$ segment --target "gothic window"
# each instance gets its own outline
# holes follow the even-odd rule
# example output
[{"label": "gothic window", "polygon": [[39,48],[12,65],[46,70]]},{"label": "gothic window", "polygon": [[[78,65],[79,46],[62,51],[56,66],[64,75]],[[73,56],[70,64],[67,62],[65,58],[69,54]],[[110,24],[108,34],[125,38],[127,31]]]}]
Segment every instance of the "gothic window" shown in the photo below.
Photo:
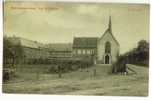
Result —
[{"label": "gothic window", "polygon": [[105,53],[111,53],[111,46],[110,42],[106,42],[105,45]]}]

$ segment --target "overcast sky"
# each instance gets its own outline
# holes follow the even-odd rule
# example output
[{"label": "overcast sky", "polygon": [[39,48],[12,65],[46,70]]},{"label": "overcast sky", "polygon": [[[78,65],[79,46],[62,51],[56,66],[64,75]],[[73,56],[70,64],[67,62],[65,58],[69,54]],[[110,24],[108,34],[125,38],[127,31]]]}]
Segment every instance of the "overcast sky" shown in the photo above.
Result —
[{"label": "overcast sky", "polygon": [[73,37],[101,37],[105,30],[107,29],[109,20],[109,15],[111,15],[112,21],[112,28],[113,34],[119,43],[120,45],[120,53],[123,53],[135,47],[138,41],[142,39],[149,40],[149,5],[125,4],[97,4],[93,3],[89,4],[83,3],[63,3],[41,2],[5,2],[4,11],[4,34],[8,36],[13,36],[13,35],[26,38],[31,40],[35,40],[44,43],[66,43],[73,42]]}]

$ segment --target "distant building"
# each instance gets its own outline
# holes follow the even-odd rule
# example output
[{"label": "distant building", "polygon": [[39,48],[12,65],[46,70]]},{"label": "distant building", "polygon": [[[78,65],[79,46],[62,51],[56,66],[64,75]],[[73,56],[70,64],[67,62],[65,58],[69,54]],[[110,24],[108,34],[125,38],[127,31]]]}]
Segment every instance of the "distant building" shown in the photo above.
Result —
[{"label": "distant building", "polygon": [[[22,54],[22,59],[20,59],[20,63],[21,62],[27,63],[30,62],[35,59],[45,59],[49,57],[49,51],[44,44],[34,41],[18,37],[10,37],[8,38],[11,43],[15,46],[21,46],[21,50],[23,55]],[[16,53],[17,55],[17,52]]]},{"label": "distant building", "polygon": [[97,38],[93,38],[89,37],[91,38],[85,37],[75,37],[73,43],[73,50],[72,51],[73,57],[77,58],[86,59],[84,60],[89,59],[94,60],[94,63],[96,63],[96,59],[95,61],[96,57],[97,47]]},{"label": "distant building", "polygon": [[75,37],[73,41],[73,56],[76,57],[82,57],[87,56],[92,57],[92,58],[94,61],[94,63],[97,63],[110,64],[116,61],[118,56],[119,56],[119,44],[115,38],[112,33],[111,18],[110,16],[108,27],[104,34],[99,38],[85,37]]},{"label": "distant building", "polygon": [[72,44],[70,43],[53,43],[55,44],[50,44],[47,46],[49,49],[49,58],[65,58],[72,57]]},{"label": "distant building", "polygon": [[[23,55],[22,56],[24,57],[18,57],[21,58],[19,62],[29,63],[34,60],[37,59],[44,59],[42,60],[46,59],[67,58],[71,58],[72,56],[72,44],[70,43],[61,43],[47,44],[43,44],[36,41],[29,40],[24,38],[18,37],[12,36],[14,37],[8,37],[8,40],[15,46],[13,47],[17,46],[21,46],[21,50]],[[20,54],[19,56],[21,56]],[[16,58],[17,60],[17,57]]]}]

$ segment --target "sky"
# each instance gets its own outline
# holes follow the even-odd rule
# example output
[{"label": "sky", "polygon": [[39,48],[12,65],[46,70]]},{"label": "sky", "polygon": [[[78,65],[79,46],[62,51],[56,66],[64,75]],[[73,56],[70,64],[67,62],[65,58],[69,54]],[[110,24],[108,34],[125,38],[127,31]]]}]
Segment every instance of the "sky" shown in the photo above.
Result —
[{"label": "sky", "polygon": [[21,37],[32,40],[38,41],[42,43],[72,43],[74,37],[101,37],[104,33],[107,28],[108,28],[109,16],[111,16],[112,22],[112,31],[114,36],[120,45],[120,52],[121,54],[126,52],[137,46],[137,42],[143,39],[149,41],[149,5],[143,4],[118,4],[96,3],[72,3],[44,2],[18,2],[5,2],[4,7],[4,35],[9,36],[16,36]]}]

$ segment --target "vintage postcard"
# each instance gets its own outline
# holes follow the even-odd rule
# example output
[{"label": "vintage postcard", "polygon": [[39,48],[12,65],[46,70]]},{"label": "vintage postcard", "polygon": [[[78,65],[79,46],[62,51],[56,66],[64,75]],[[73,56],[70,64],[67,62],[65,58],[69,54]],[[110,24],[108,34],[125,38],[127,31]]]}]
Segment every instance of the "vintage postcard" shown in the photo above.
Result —
[{"label": "vintage postcard", "polygon": [[118,96],[148,96],[149,70],[149,4],[133,4],[111,3],[99,3],[65,2],[56,2],[44,1],[46,2],[39,1],[35,2],[29,1],[5,1],[3,4],[4,8],[3,13],[4,26],[3,47],[3,83],[2,85],[3,93],[20,94],[30,94],[71,95]]}]

